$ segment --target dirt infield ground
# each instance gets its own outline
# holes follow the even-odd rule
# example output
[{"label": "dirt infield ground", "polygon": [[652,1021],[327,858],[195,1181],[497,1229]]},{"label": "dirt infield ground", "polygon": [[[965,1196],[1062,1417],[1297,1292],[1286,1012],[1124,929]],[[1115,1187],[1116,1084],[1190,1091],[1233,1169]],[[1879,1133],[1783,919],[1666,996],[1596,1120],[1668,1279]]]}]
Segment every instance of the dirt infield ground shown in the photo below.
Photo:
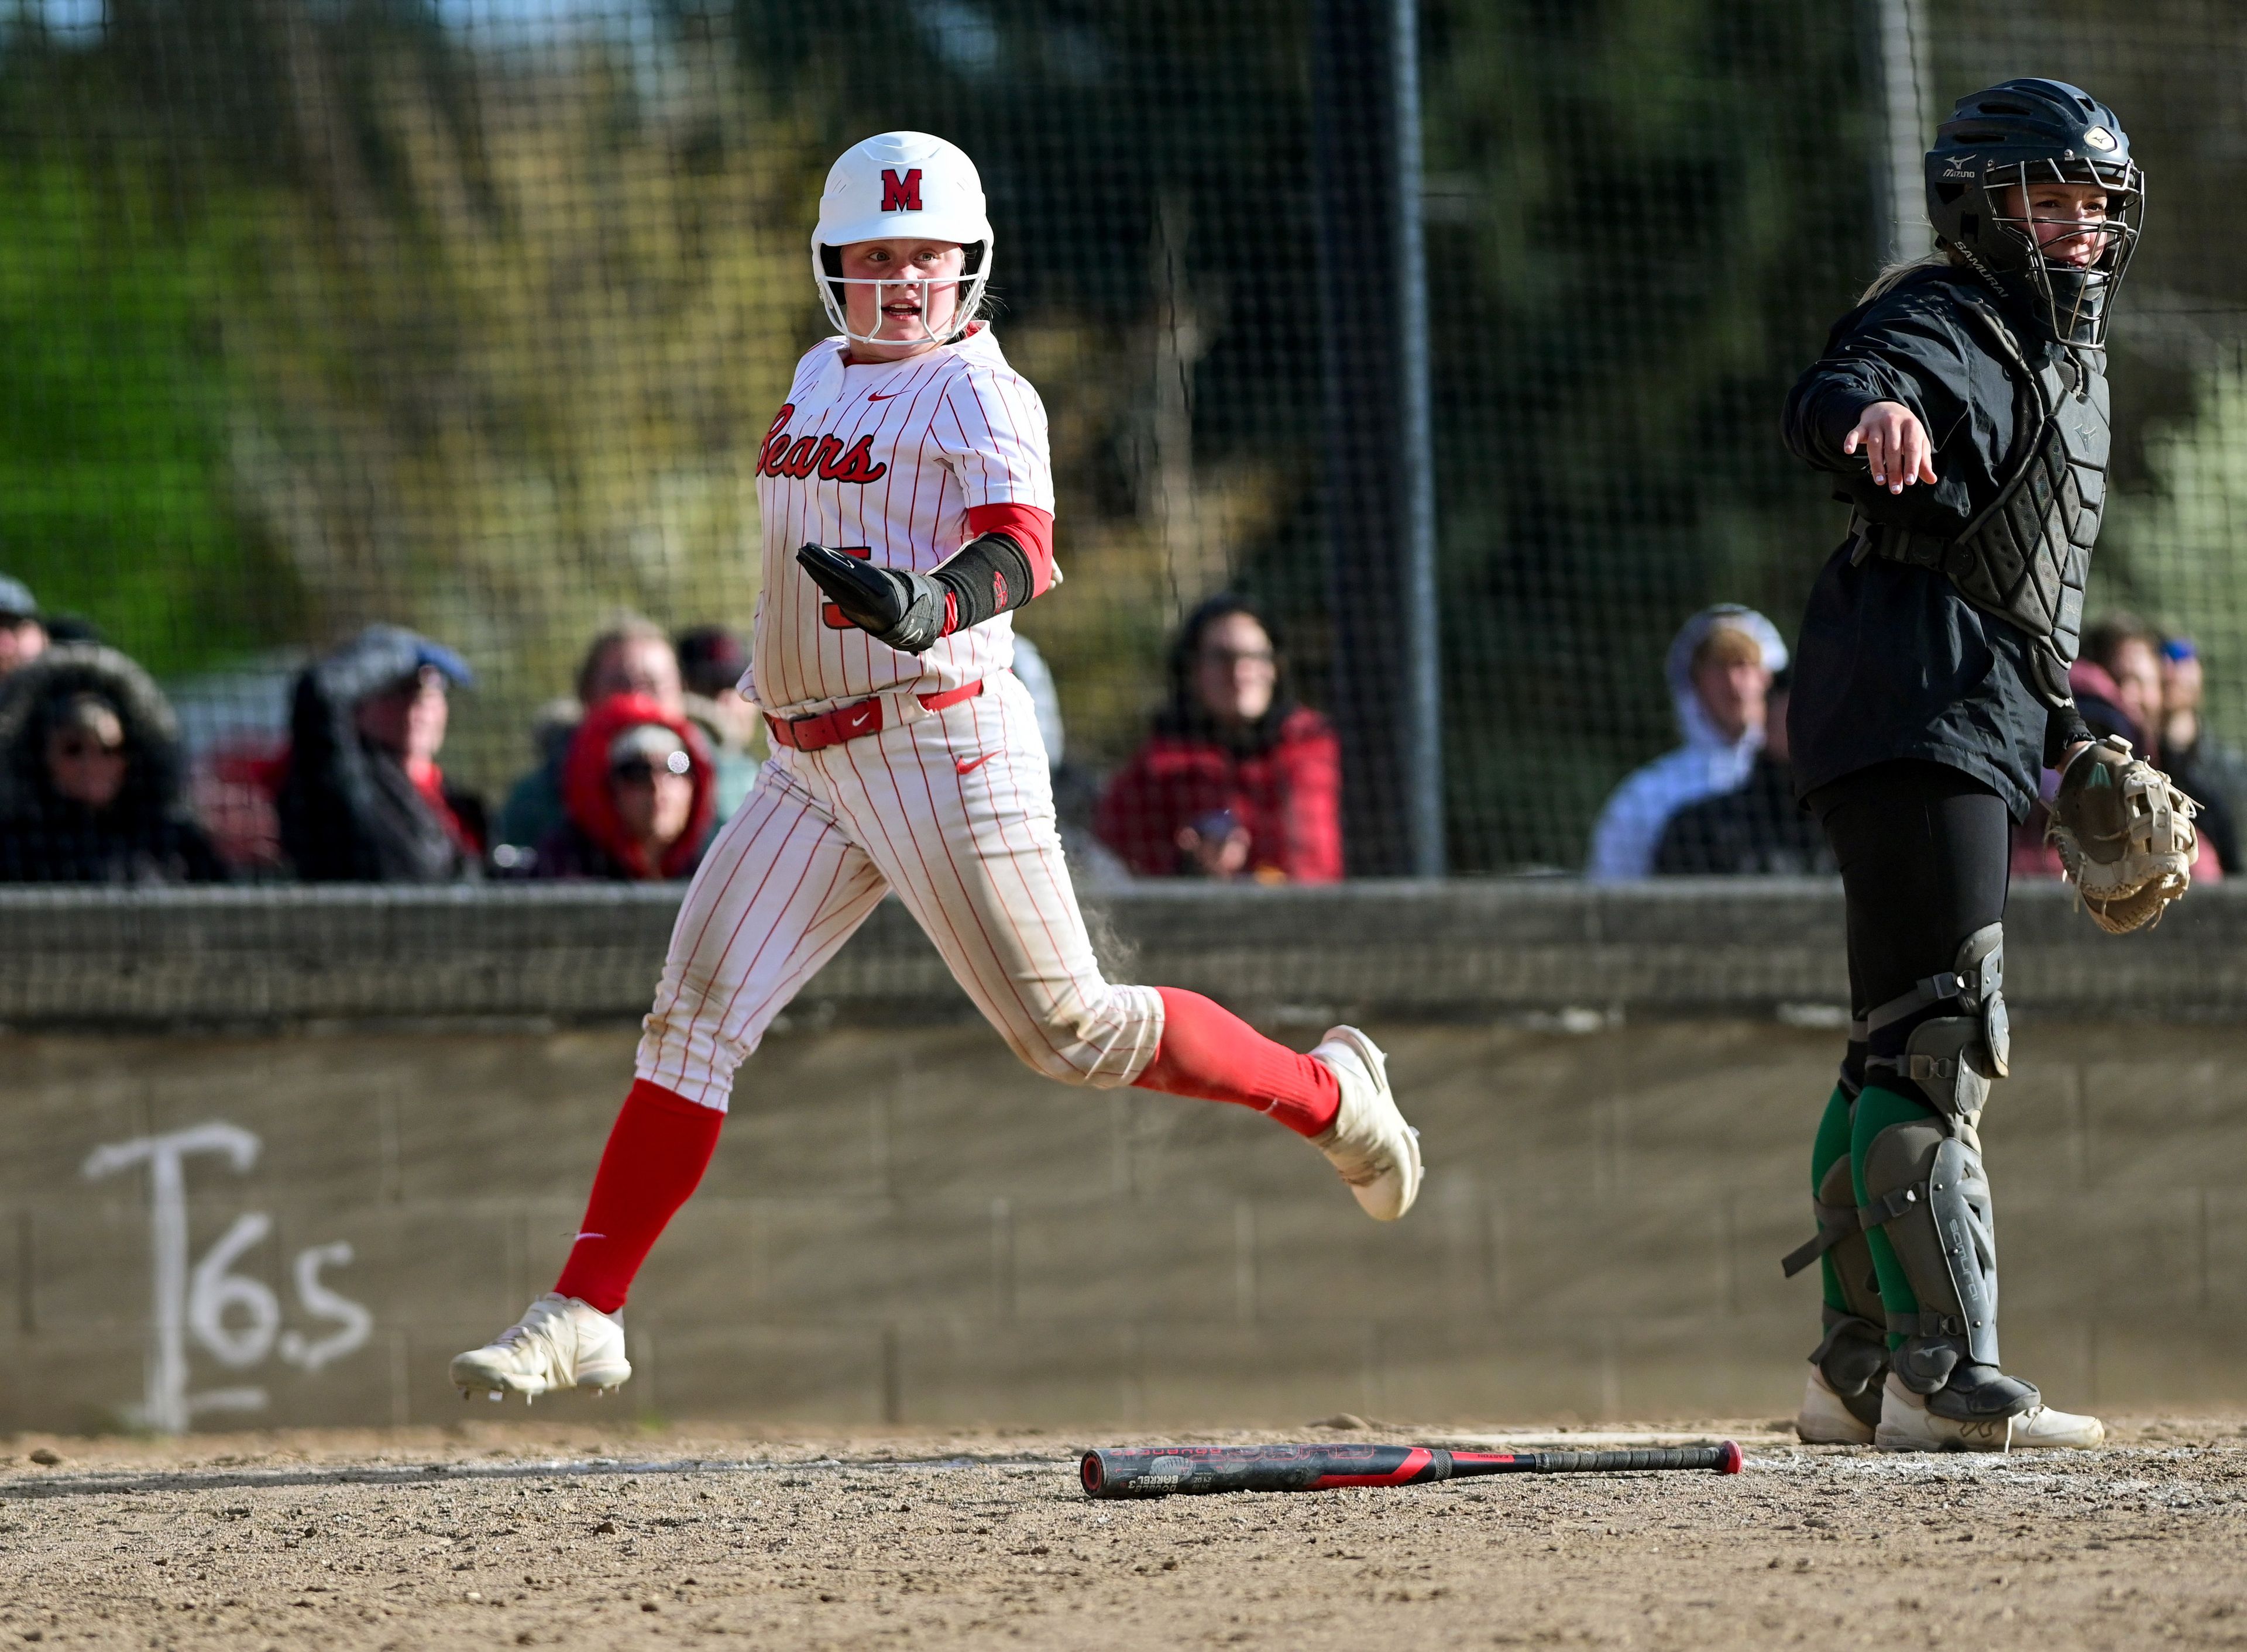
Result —
[{"label": "dirt infield ground", "polygon": [[[1487,1646],[2116,1648],[2247,1645],[2247,1427],[2237,1422],[2125,1423],[2102,1452],[1943,1459],[1798,1448],[1766,1424],[1709,1423],[1747,1446],[1746,1473],[1477,1480],[1419,1489],[1092,1503],[1077,1488],[1072,1447],[1087,1443],[1047,1434],[790,1441],[719,1431],[611,1432],[516,1420],[412,1433],[201,1437],[181,1442],[0,1440],[0,1644],[345,1649],[715,1646],[735,1635],[759,1648],[1251,1646],[1333,1648]],[[1377,1436],[1306,1429],[1303,1438],[1468,1439],[1458,1430],[1383,1428]]]}]

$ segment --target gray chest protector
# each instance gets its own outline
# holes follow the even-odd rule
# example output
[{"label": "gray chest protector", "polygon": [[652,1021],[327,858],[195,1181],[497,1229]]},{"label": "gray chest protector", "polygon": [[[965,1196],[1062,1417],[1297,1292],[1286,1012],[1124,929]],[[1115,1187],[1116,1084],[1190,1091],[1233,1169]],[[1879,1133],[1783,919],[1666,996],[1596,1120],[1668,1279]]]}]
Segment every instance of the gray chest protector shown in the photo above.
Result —
[{"label": "gray chest protector", "polygon": [[2024,457],[1986,508],[1951,540],[1854,518],[1855,562],[1871,555],[1943,571],[1972,606],[2013,624],[2031,638],[2032,686],[2046,705],[2057,708],[2071,702],[2067,674],[2080,651],[2083,604],[2090,559],[2103,514],[2112,435],[2102,351],[2055,350],[2042,365],[2032,367],[2012,332],[1988,305],[1969,299],[1963,311],[2013,374],[2034,393],[2034,424],[2014,450]]}]

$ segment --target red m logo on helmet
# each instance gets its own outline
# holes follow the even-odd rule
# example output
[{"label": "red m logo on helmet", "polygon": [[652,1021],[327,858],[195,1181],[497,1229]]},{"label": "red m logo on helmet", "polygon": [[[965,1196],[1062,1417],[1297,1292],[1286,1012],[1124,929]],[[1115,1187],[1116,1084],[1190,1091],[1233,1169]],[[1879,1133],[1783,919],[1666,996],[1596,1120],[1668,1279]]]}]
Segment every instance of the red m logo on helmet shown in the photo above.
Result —
[{"label": "red m logo on helmet", "polygon": [[884,190],[882,206],[884,211],[908,210],[918,211],[922,210],[921,192],[922,169],[917,167],[907,170],[902,177],[893,169],[884,169],[882,175]]}]

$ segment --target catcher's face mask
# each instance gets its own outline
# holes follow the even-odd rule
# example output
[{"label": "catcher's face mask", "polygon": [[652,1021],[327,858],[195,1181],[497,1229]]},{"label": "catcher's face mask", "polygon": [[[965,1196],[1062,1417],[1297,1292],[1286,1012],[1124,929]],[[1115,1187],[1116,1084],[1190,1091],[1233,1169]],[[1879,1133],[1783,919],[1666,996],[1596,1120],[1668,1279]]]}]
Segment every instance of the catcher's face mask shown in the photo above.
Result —
[{"label": "catcher's face mask", "polygon": [[2104,168],[2053,161],[2028,161],[1987,168],[1983,187],[1992,208],[1989,223],[1994,235],[2013,242],[2016,251],[2004,263],[2023,274],[2053,335],[2061,341],[2097,346],[2104,342],[2109,300],[2135,251],[2143,193],[2134,165]]}]

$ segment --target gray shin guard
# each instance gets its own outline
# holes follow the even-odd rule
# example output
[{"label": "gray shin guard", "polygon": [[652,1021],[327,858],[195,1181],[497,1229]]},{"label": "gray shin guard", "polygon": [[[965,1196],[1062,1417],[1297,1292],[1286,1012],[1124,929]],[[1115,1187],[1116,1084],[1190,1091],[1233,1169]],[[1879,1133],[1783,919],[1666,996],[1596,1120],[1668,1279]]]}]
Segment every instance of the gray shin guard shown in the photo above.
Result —
[{"label": "gray shin guard", "polygon": [[1846,1312],[1827,1304],[1822,1307],[1825,1335],[1810,1357],[1844,1405],[1865,1424],[1878,1424],[1882,1382],[1888,1365],[1883,1314],[1870,1246],[1861,1229],[1852,1188],[1849,1160],[1845,1157],[1834,1161],[1821,1180],[1813,1205],[1820,1226],[1818,1237],[1786,1259],[1787,1273],[1798,1272],[1821,1253],[1829,1254],[1848,1308]]},{"label": "gray shin guard", "polygon": [[1870,1143],[1862,1169],[1868,1202],[1861,1213],[1862,1226],[1883,1228],[1919,1305],[1916,1314],[1886,1315],[1887,1330],[1904,1339],[1890,1355],[1890,1366],[1908,1389],[1927,1396],[1929,1411],[1960,1421],[2017,1415],[2038,1403],[2037,1389],[1998,1371],[1994,1231],[1990,1190],[1979,1151],[1978,1123],[1992,1082],[2009,1072],[2009,1030],[2003,994],[2003,925],[1991,924],[1967,937],[1950,971],[1930,977],[1868,1014],[1875,1032],[1943,1004],[1959,1010],[1912,1025],[1901,1055],[1876,1056],[1868,1062],[1870,1082],[1880,1082],[1892,1071],[1922,1093],[1940,1116],[1893,1125]]},{"label": "gray shin guard", "polygon": [[1882,1227],[1920,1305],[1916,1314],[1885,1315],[1887,1329],[1904,1339],[1890,1355],[1891,1367],[1905,1387],[1927,1397],[1929,1411],[1960,1421],[2017,1415],[2039,1403],[2035,1388],[2000,1373],[1997,1322],[1998,1287],[1991,1201],[1979,1152],[1935,1119],[1895,1124],[1875,1138],[1867,1153],[1865,1224]]}]

